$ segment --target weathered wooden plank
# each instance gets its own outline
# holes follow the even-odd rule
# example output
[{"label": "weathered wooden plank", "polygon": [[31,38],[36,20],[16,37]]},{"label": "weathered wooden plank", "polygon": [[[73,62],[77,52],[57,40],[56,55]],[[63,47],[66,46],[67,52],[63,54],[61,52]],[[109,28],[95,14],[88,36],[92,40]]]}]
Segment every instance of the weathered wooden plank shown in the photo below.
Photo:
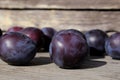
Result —
[{"label": "weathered wooden plank", "polygon": [[119,9],[120,7],[120,0],[0,0],[0,8],[48,8],[63,9],[81,9],[85,8],[96,9],[102,9],[100,8],[107,9],[112,9],[110,8],[115,9]]},{"label": "weathered wooden plank", "polygon": [[48,26],[49,27],[53,27],[58,30],[65,29],[73,28],[76,29],[83,31],[89,30],[92,29],[98,29],[107,30],[111,29],[120,31],[120,11],[116,12],[108,11],[110,12],[89,11],[61,11],[55,10],[36,10],[34,11],[30,10],[26,11],[22,10],[18,11],[5,10],[1,10],[0,13],[0,28],[2,28],[4,30],[8,29],[10,26],[19,25],[25,27],[31,26],[35,26],[40,28]]},{"label": "weathered wooden plank", "polygon": [[3,80],[57,80],[55,79],[60,80],[91,80],[120,80],[120,75],[119,77],[120,71],[120,61],[116,60],[112,60],[111,58],[107,56],[106,58],[96,59],[91,59],[87,61],[83,64],[83,68],[77,69],[62,69],[57,66],[54,64],[50,62],[49,58],[49,54],[47,53],[38,53],[34,59],[33,60],[31,65],[27,66],[14,66],[8,65],[4,62],[0,60],[0,79]]}]

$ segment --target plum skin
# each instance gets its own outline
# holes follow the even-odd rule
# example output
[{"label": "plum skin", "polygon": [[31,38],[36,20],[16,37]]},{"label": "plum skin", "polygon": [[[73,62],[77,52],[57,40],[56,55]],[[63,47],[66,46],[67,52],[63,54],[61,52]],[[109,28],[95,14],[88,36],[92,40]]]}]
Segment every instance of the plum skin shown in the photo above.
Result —
[{"label": "plum skin", "polygon": [[3,35],[0,40],[0,52],[1,50],[0,54],[0,58],[7,63],[11,65],[25,65],[29,63],[34,57],[36,53],[36,46],[34,42],[28,37],[22,34],[15,32],[11,32],[7,34],[5,34]]},{"label": "plum skin", "polygon": [[41,42],[41,37],[43,36],[43,32],[39,29],[34,27],[29,27],[25,28],[19,32],[31,38],[35,43],[39,43],[40,40]]},{"label": "plum skin", "polygon": [[49,37],[51,40],[52,38],[56,32],[56,30],[50,27],[45,27],[41,29],[45,36]]},{"label": "plum skin", "polygon": [[76,30],[70,29],[67,30],[59,31],[53,38],[50,44],[50,48],[49,51],[51,60],[57,65],[61,68],[73,68],[77,67],[83,62],[89,51],[87,43],[83,36]]},{"label": "plum skin", "polygon": [[105,47],[106,53],[114,59],[116,59],[120,60],[120,32],[118,32],[112,35],[106,40]]},{"label": "plum skin", "polygon": [[103,31],[98,29],[94,29],[94,30],[87,31],[85,34],[86,39],[89,47],[90,49],[90,56],[101,56],[102,57],[103,56],[104,58],[105,54],[105,42],[108,37],[108,35]]},{"label": "plum skin", "polygon": [[39,28],[33,27],[29,27],[25,28],[19,32],[27,36],[33,40],[36,44],[38,52],[42,47],[43,45],[43,38],[44,34],[43,33]]},{"label": "plum skin", "polygon": [[14,27],[10,27],[6,32],[6,33],[11,32],[17,32],[22,30],[23,28],[24,27],[16,26],[12,26]]}]

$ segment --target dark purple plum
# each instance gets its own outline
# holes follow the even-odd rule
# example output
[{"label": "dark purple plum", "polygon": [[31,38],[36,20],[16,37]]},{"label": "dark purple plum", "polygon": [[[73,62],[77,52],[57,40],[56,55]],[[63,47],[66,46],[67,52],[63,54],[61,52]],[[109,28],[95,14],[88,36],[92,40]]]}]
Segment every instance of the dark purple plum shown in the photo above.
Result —
[{"label": "dark purple plum", "polygon": [[33,40],[36,44],[38,49],[40,49],[43,45],[43,35],[44,35],[42,31],[40,29],[33,27],[29,27],[25,28],[19,32],[27,36]]},{"label": "dark purple plum", "polygon": [[14,27],[10,27],[7,31],[7,33],[10,32],[17,32],[23,29],[23,27],[17,26],[12,26]]},{"label": "dark purple plum", "polygon": [[16,32],[10,32],[8,33],[3,35],[0,40],[0,58],[4,61],[11,65],[25,65],[29,63],[34,57],[36,53],[36,46],[34,42],[28,37],[20,33]]},{"label": "dark purple plum", "polygon": [[0,28],[0,36],[2,36],[2,30]]},{"label": "dark purple plum", "polygon": [[56,32],[56,30],[50,27],[45,27],[41,29],[44,35],[43,40],[44,38],[44,43],[43,47],[45,51],[49,51],[49,46],[52,39],[52,38]]},{"label": "dark purple plum", "polygon": [[45,36],[46,36],[52,39],[52,38],[56,32],[56,30],[50,27],[45,27],[41,29]]},{"label": "dark purple plum", "polygon": [[91,30],[85,33],[85,35],[88,45],[90,49],[90,56],[99,56],[104,57],[105,55],[105,42],[108,37],[106,33],[104,31],[97,29],[93,29],[95,30]]},{"label": "dark purple plum", "polygon": [[76,30],[70,29],[66,30],[63,30],[56,33],[52,40],[50,44],[50,47],[49,51],[51,60],[57,65],[62,68],[74,68],[81,64],[83,62],[89,51],[89,49],[87,43],[85,39],[81,34],[82,33]]},{"label": "dark purple plum", "polygon": [[109,37],[106,41],[105,45],[106,53],[114,59],[119,59],[120,61],[120,32],[118,32],[114,34]]}]

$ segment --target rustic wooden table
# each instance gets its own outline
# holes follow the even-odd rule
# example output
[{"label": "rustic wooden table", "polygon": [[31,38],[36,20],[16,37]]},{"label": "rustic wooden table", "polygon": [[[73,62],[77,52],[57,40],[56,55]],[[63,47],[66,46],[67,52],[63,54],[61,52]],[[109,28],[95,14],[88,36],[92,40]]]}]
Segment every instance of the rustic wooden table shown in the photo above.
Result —
[{"label": "rustic wooden table", "polygon": [[29,66],[13,66],[9,65],[4,62],[0,60],[0,80],[120,80],[120,61],[116,60],[112,60],[111,58],[107,56],[104,58],[94,58],[89,60],[84,63],[82,68],[76,69],[62,69],[57,66],[53,63],[51,63],[48,53],[37,53],[36,57],[33,60]]},{"label": "rustic wooden table", "polygon": [[32,26],[40,28],[45,27],[53,27],[58,30],[63,29],[67,29],[72,28],[77,29],[82,31],[86,31],[92,29],[101,29],[105,31],[111,29],[115,30],[120,31],[120,0],[80,0],[4,0],[0,0],[0,28],[2,28],[4,30],[8,29],[8,27],[14,26],[16,25],[25,27]]},{"label": "rustic wooden table", "polygon": [[[7,30],[9,27],[18,25],[19,26],[27,27],[31,26],[40,28],[45,27],[52,27],[58,30],[64,29],[68,29],[72,28],[82,31],[87,31],[93,29],[100,29],[105,31],[108,30],[115,30],[120,31],[120,0],[0,0],[0,28],[3,30]],[[120,80],[120,61],[116,60],[112,60],[111,58],[107,56],[104,58],[95,59],[95,58],[85,62],[82,68],[78,69],[62,69],[50,62],[49,55],[48,53],[38,53],[35,59],[33,60],[31,65],[27,66],[12,66],[7,64],[0,60],[0,80]]]}]

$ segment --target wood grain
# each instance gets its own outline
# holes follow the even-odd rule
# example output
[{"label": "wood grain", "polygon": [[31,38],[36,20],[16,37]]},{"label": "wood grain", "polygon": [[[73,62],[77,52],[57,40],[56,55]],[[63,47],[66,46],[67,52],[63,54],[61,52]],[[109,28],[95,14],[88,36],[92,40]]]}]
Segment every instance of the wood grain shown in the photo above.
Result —
[{"label": "wood grain", "polygon": [[24,8],[34,8],[32,9],[37,8],[45,8],[50,9],[48,8],[61,9],[82,9],[86,8],[95,9],[120,9],[120,0],[0,0],[0,8],[19,8],[23,9]]},{"label": "wood grain", "polygon": [[82,31],[86,31],[92,29],[98,29],[107,30],[111,30],[111,29],[120,31],[120,13],[119,11],[114,12],[110,11],[108,12],[100,11],[67,11],[51,10],[34,10],[36,11],[30,10],[26,10],[28,11],[22,10],[1,10],[0,13],[0,28],[4,29],[2,30],[7,30],[9,27],[17,25],[25,27],[29,27],[31,26],[40,28],[45,27],[52,27],[58,30],[65,29],[71,29],[69,28],[77,29]]},{"label": "wood grain", "polygon": [[106,58],[96,59],[91,59],[87,61],[83,64],[83,68],[77,69],[62,69],[57,66],[53,63],[50,62],[49,55],[48,53],[38,53],[29,66],[13,66],[9,65],[4,62],[0,60],[0,79],[3,80],[57,80],[55,79],[60,80],[91,80],[120,80],[120,75],[119,77],[120,71],[120,61],[116,60],[112,60],[111,58],[107,56]]}]

